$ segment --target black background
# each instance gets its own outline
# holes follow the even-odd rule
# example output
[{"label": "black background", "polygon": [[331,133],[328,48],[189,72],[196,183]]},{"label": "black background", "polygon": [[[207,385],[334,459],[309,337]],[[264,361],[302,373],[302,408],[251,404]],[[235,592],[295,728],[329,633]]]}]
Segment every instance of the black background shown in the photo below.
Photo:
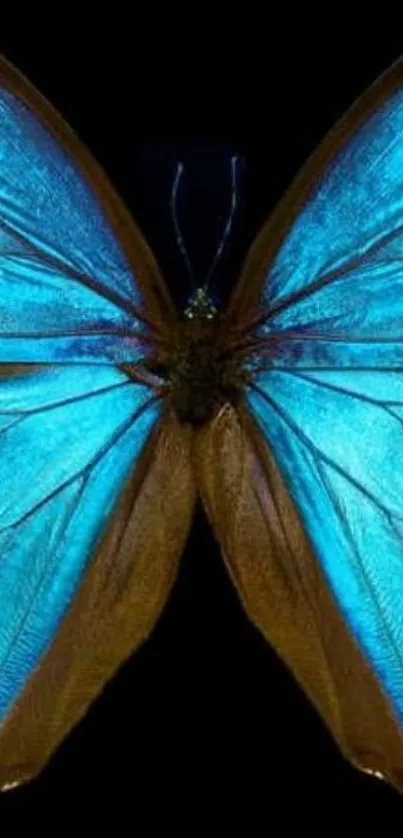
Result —
[{"label": "black background", "polygon": [[[403,825],[403,798],[382,783],[349,767],[286,669],[249,622],[239,604],[202,511],[198,512],[181,564],[179,577],[166,609],[148,642],[126,663],[34,783],[0,796],[0,826],[8,813],[35,812],[46,818],[55,810],[66,817],[70,812],[121,820],[133,834],[145,822],[150,829],[160,816],[168,829],[185,819],[190,836],[200,829],[229,831],[246,812],[249,824],[246,834],[280,834],[294,815],[303,832],[307,826],[333,826],[339,816],[349,829],[353,814],[362,826],[373,825],[375,816]],[[214,20],[201,30],[197,20],[183,33],[184,22],[179,17],[175,38],[163,28],[122,20],[84,37],[78,25],[65,32],[62,18],[44,30],[32,23],[21,36],[12,26],[0,36],[0,48],[62,113],[106,170],[148,239],[177,302],[182,302],[189,286],[185,268],[176,245],[168,204],[176,160],[183,159],[186,169],[177,206],[197,280],[202,282],[215,249],[229,203],[230,156],[239,153],[239,208],[229,246],[214,277],[213,288],[225,299],[253,237],[304,161],[355,98],[397,57],[403,44],[392,33],[369,41],[341,38],[330,44],[327,35],[290,45],[284,27],[272,27],[268,43],[258,41],[259,20],[250,34],[235,42],[230,24],[216,33]]]}]

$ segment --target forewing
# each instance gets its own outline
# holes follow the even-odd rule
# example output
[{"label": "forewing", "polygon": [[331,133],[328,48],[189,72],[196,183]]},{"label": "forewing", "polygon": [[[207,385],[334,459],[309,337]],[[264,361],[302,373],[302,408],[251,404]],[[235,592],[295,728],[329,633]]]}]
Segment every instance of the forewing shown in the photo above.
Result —
[{"label": "forewing", "polygon": [[174,312],[155,262],[144,240],[100,168],[51,106],[4,59],[0,59],[0,361],[37,362],[128,362],[137,360],[148,348],[147,335],[165,332]]},{"label": "forewing", "polygon": [[[401,260],[403,229],[403,202],[402,193],[403,171],[403,59],[398,62],[367,91],[332,131],[306,164],[253,244],[226,315],[244,324],[259,317],[261,328],[259,333],[269,336],[279,333],[290,340],[320,332],[325,341],[333,342],[337,335],[354,347],[354,336],[376,343],[375,337],[399,343],[401,335]],[[390,353],[384,358],[384,365],[393,358]],[[343,349],[344,365],[347,351]]]}]

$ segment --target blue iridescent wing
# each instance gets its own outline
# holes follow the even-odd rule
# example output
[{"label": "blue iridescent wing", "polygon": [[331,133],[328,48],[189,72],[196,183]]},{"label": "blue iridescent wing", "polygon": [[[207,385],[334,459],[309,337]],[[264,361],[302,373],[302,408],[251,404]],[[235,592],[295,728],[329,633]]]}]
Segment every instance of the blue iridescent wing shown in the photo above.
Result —
[{"label": "blue iridescent wing", "polygon": [[[186,474],[185,440],[162,414],[161,402],[149,385],[126,374],[125,364],[133,364],[151,354],[156,340],[165,339],[173,311],[156,267],[145,244],[102,173],[49,105],[4,62],[0,62],[0,785],[5,787],[33,776],[121,662],[147,634],[161,610],[174,575],[194,498]],[[154,518],[163,513],[168,502],[167,519],[175,522],[174,532]]]},{"label": "blue iridescent wing", "polygon": [[172,307],[157,267],[144,240],[102,172],[74,135],[45,100],[3,60],[0,65],[0,208],[0,268],[1,288],[0,311],[0,362],[78,362],[111,363],[137,360],[140,350],[144,352],[150,316],[157,331],[164,330],[173,314]]},{"label": "blue iridescent wing", "polygon": [[51,366],[2,380],[0,395],[0,459],[1,463],[0,510],[0,586],[2,606],[0,616],[0,717],[4,716],[52,637],[76,588],[100,530],[108,519],[132,464],[141,454],[159,412],[158,406],[151,403],[148,388],[130,383],[125,375],[112,367],[88,367],[84,365],[78,369],[70,366],[56,368]]},{"label": "blue iridescent wing", "polygon": [[[244,397],[254,427],[247,432],[254,443],[246,458],[245,469],[261,445],[267,488],[263,491],[257,466],[251,477],[255,494],[244,498],[245,509],[254,504],[266,523],[266,560],[270,565],[270,585],[277,589],[279,604],[272,603],[273,593],[269,593],[269,572],[253,593],[258,547],[245,572],[247,545],[240,551],[241,536],[233,533],[225,552],[248,611],[278,648],[326,720],[347,756],[362,767],[382,773],[403,790],[403,190],[403,62],[399,62],[360,100],[312,158],[253,247],[227,315],[239,337],[241,351],[254,344],[256,354],[247,367],[252,376]],[[284,484],[294,502],[286,501]]]}]

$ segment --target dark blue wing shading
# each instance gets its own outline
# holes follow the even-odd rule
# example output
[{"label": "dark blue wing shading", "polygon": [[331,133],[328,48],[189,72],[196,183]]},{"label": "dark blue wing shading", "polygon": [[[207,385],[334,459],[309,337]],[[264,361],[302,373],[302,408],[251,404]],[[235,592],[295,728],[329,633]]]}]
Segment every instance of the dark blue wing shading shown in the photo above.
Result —
[{"label": "dark blue wing shading", "polygon": [[95,546],[105,528],[123,485],[142,452],[159,414],[159,408],[151,398],[149,389],[128,380],[125,375],[112,367],[87,367],[81,366],[39,369],[1,382],[0,393],[0,584],[1,599],[0,620],[0,720],[17,696],[54,635],[83,577]]},{"label": "dark blue wing shading", "polygon": [[401,85],[374,111],[343,145],[317,180],[279,248],[265,278],[259,304],[267,309],[257,330],[261,340],[260,370],[247,394],[248,404],[279,464],[327,580],[349,628],[388,696],[396,716],[403,723],[403,164],[403,91]]}]

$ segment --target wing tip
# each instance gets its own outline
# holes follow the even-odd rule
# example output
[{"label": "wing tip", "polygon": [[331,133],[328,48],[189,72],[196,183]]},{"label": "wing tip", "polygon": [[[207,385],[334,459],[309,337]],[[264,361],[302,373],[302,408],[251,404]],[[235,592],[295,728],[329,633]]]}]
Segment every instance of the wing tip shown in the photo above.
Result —
[{"label": "wing tip", "polygon": [[40,771],[42,767],[38,767],[23,765],[10,768],[0,772],[0,793],[11,791],[33,780]]}]

